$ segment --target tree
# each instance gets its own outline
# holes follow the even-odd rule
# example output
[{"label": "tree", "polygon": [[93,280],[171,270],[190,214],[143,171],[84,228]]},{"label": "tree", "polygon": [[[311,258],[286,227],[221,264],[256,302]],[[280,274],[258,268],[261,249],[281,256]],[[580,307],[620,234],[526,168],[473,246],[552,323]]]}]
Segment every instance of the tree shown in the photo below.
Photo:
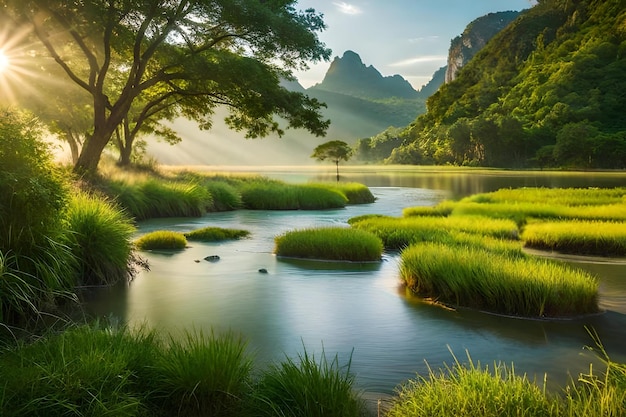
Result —
[{"label": "tree", "polygon": [[321,161],[329,159],[336,164],[336,178],[339,182],[339,163],[341,160],[348,161],[352,154],[352,149],[346,142],[337,140],[324,143],[316,147],[311,157]]},{"label": "tree", "polygon": [[307,63],[330,59],[330,51],[318,40],[316,32],[326,29],[322,17],[312,9],[297,12],[294,0],[183,0],[172,2],[152,0],[4,0],[0,14],[10,15],[17,25],[30,25],[34,35],[70,80],[88,93],[91,99],[93,127],[86,137],[74,170],[81,173],[95,173],[103,150],[126,120],[130,133],[147,122],[157,120],[160,112],[184,116],[198,122],[201,128],[210,128],[215,106],[226,106],[231,112],[225,121],[235,130],[245,130],[247,138],[262,137],[274,132],[280,135],[284,132],[274,119],[275,115],[285,119],[289,127],[306,129],[318,136],[324,135],[330,121],[323,120],[320,110],[322,103],[301,93],[291,92],[280,86],[280,79],[293,79],[292,70],[307,68]]}]

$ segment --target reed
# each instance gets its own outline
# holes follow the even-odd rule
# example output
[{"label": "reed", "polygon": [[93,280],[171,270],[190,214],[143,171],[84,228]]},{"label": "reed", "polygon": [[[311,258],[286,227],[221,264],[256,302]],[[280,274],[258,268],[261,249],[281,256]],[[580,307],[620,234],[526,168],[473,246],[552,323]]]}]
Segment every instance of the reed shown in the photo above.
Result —
[{"label": "reed", "polygon": [[252,366],[252,361],[246,352],[246,343],[240,338],[231,333],[218,335],[213,332],[206,334],[201,331],[183,332],[182,336],[170,337],[166,349],[161,351],[152,369],[150,380],[153,385],[150,395],[151,400],[166,415],[197,416],[205,415],[218,416],[222,415],[235,416],[240,415],[240,409],[249,390]]},{"label": "reed", "polygon": [[76,192],[70,200],[66,213],[69,243],[72,252],[78,261],[77,268],[77,285],[111,285],[121,280],[130,278],[132,254],[132,235],[136,231],[131,221],[121,209],[102,198],[82,192]]},{"label": "reed", "polygon": [[197,241],[210,242],[244,238],[249,236],[250,232],[246,230],[221,228],[219,227],[204,227],[206,228],[198,229],[183,234],[190,241]]},{"label": "reed", "polygon": [[516,375],[514,365],[508,366],[501,363],[494,363],[492,367],[481,365],[479,361],[475,363],[467,353],[467,363],[463,364],[455,356],[453,365],[437,371],[429,368],[427,377],[417,375],[416,379],[409,381],[399,388],[398,392],[386,417],[430,416],[451,417],[472,417],[477,416],[490,417],[513,416],[521,417],[558,416],[558,404],[556,400],[546,395],[545,386],[542,388],[524,375]]},{"label": "reed", "polygon": [[382,255],[383,245],[380,239],[370,232],[349,228],[327,227],[323,228],[306,229],[290,231],[275,238],[275,253],[280,256],[311,259],[346,261],[360,262],[379,261]]},{"label": "reed", "polygon": [[537,222],[526,225],[521,237],[526,247],[569,253],[606,256],[626,256],[626,223],[618,222],[584,221],[562,221],[560,222]]},{"label": "reed", "polygon": [[134,242],[136,247],[141,250],[178,250],[186,248],[187,244],[187,240],[184,234],[171,231],[160,230],[148,233],[140,237]]},{"label": "reed", "polygon": [[501,314],[528,317],[568,317],[598,312],[598,281],[587,273],[550,260],[527,257],[514,258],[478,248],[427,243],[412,245],[402,253],[400,271],[403,281],[412,292],[420,296],[434,299],[445,304],[483,310]]},{"label": "reed", "polygon": [[215,181],[208,180],[202,183],[202,184],[209,192],[212,197],[212,204],[207,211],[216,212],[236,210],[243,207],[243,202],[240,194],[235,187],[224,181],[213,180]]},{"label": "reed", "polygon": [[349,417],[363,416],[364,405],[354,389],[354,377],[350,372],[351,359],[344,367],[340,366],[337,355],[330,361],[323,351],[319,361],[305,350],[303,354],[298,354],[298,360],[288,359],[277,365],[272,365],[262,373],[253,396],[252,409],[245,414],[250,416],[315,417],[334,416]]}]

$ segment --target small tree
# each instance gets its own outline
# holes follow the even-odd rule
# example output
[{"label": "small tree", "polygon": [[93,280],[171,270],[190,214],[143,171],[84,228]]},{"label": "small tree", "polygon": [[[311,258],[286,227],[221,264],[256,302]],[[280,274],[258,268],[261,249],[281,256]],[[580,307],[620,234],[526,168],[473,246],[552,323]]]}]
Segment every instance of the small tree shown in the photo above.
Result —
[{"label": "small tree", "polygon": [[324,143],[316,147],[311,157],[321,161],[329,159],[335,163],[336,167],[336,176],[338,182],[339,180],[339,163],[341,160],[348,161],[352,155],[352,149],[346,142],[337,140]]}]

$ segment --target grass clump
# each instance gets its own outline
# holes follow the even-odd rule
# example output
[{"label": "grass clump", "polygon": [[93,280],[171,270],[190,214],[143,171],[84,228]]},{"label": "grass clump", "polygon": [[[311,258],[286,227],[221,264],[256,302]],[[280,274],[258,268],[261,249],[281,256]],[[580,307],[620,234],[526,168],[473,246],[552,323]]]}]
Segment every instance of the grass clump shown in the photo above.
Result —
[{"label": "grass clump", "polygon": [[383,245],[380,239],[370,232],[349,228],[327,227],[323,228],[297,230],[288,232],[275,238],[275,253],[280,256],[313,259],[362,262],[373,261],[379,261],[382,255]]},{"label": "grass clump", "polygon": [[197,416],[210,415],[237,415],[248,392],[252,362],[245,352],[246,344],[242,339],[230,333],[221,335],[213,333],[206,335],[201,331],[185,332],[182,337],[170,337],[166,347],[161,351],[152,369],[150,377],[153,386],[150,396],[154,402],[165,415]]},{"label": "grass clump", "polygon": [[144,235],[135,241],[136,247],[141,250],[177,250],[184,249],[187,245],[187,240],[184,234],[177,232],[161,230],[148,233]]},{"label": "grass clump", "polygon": [[445,304],[473,308],[501,314],[528,317],[566,317],[598,312],[598,281],[587,273],[550,260],[527,257],[510,257],[479,248],[429,243],[412,245],[402,253],[400,270],[403,281],[412,292],[420,296],[434,299]]},{"label": "grass clump", "polygon": [[83,192],[78,192],[70,200],[66,213],[67,226],[70,231],[69,236],[69,246],[78,260],[78,285],[110,285],[123,279],[128,279],[133,266],[128,263],[132,258],[132,243],[131,238],[136,229],[130,220],[122,210],[103,199]]},{"label": "grass clump", "polygon": [[514,189],[507,188],[488,193],[476,194],[466,198],[462,201],[481,203],[500,203],[523,202],[535,203],[539,201],[545,204],[572,206],[609,205],[623,203],[626,195],[626,188],[545,188],[526,187]]},{"label": "grass clump", "polygon": [[206,228],[198,229],[183,234],[189,241],[197,241],[210,242],[244,238],[249,236],[250,232],[246,230],[221,228],[219,227],[204,227]]},{"label": "grass clump", "polygon": [[475,216],[452,216],[448,217],[430,216],[416,216],[401,218],[378,216],[367,216],[351,220],[352,227],[373,233],[381,239],[387,249],[402,249],[413,243],[428,241],[447,242],[454,242],[454,234],[461,233],[475,234],[482,237],[513,240],[517,238],[518,230],[514,222],[502,219],[493,219]]},{"label": "grass clump", "polygon": [[455,356],[453,365],[439,371],[429,370],[427,377],[420,376],[410,381],[400,388],[386,417],[429,416],[453,417],[474,416],[494,417],[509,416],[527,417],[554,416],[557,404],[545,394],[545,387],[541,389],[524,375],[516,375],[513,366],[507,366],[501,363],[494,363],[492,369],[488,366],[483,367],[480,362],[474,363],[468,353],[468,364],[461,364]]},{"label": "grass clump", "polygon": [[343,181],[338,183],[329,183],[319,184],[321,185],[337,191],[344,195],[347,199],[347,204],[366,204],[375,202],[376,199],[369,188],[363,184],[352,182],[344,183]]},{"label": "grass clump", "polygon": [[330,416],[355,417],[363,415],[364,405],[354,390],[354,378],[350,373],[350,361],[343,370],[336,356],[330,361],[323,351],[319,362],[305,350],[304,354],[300,354],[297,361],[290,358],[278,365],[271,365],[268,370],[264,371],[255,389],[253,403],[254,409],[249,412],[249,416],[318,417]]},{"label": "grass clump", "polygon": [[626,256],[626,223],[616,222],[586,221],[576,221],[570,221],[531,223],[526,225],[522,234],[522,239],[527,247],[569,253],[608,256]]}]

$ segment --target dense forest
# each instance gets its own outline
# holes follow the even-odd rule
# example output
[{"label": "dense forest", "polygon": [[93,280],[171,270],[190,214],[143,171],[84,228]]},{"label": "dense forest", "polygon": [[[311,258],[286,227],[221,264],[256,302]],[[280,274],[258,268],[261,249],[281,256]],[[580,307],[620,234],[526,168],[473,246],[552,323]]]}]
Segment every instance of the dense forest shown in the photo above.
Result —
[{"label": "dense forest", "polygon": [[626,0],[543,0],[525,12],[490,41],[459,73],[455,80],[442,86],[427,102],[428,111],[404,129],[387,131],[374,138],[389,155],[375,155],[390,163],[413,164],[447,164],[507,167],[626,168],[626,118],[623,114],[626,104]]}]

